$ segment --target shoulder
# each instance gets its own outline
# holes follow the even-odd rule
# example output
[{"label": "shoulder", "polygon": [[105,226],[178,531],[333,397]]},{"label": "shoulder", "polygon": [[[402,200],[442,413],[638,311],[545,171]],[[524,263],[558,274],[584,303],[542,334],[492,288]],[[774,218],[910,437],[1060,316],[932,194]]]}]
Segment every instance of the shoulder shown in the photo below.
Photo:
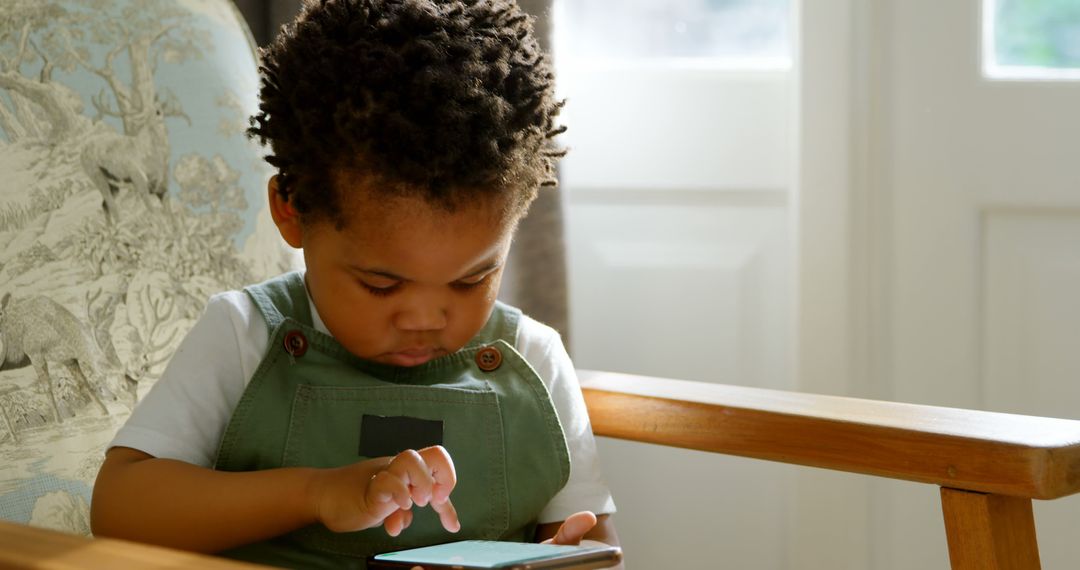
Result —
[{"label": "shoulder", "polygon": [[549,349],[555,346],[563,346],[560,333],[553,328],[524,314],[519,319],[515,346],[521,352],[528,350]]},{"label": "shoulder", "polygon": [[203,320],[217,324],[218,328],[217,334],[232,336],[232,342],[227,342],[226,346],[233,348],[238,356],[246,383],[261,359],[269,341],[269,326],[250,295],[239,289],[216,294],[210,298],[205,309]]},{"label": "shoulder", "polygon": [[576,386],[576,374],[571,360],[563,343],[560,333],[553,328],[526,315],[522,315],[518,327],[515,348],[537,373],[554,397],[564,388]]},{"label": "shoulder", "polygon": [[555,361],[569,360],[560,333],[553,328],[526,315],[522,314],[519,321],[516,336],[515,348],[546,381],[552,376],[550,372],[545,375],[544,370],[550,370]]},{"label": "shoulder", "polygon": [[239,329],[249,329],[255,321],[266,326],[251,296],[241,290],[231,290],[215,294],[210,297],[204,310],[204,319],[220,320],[227,320]]},{"label": "shoulder", "polygon": [[203,312],[173,355],[172,362],[181,370],[200,370],[204,367],[222,368],[224,375],[213,374],[229,382],[238,377],[245,384],[263,356],[269,340],[269,328],[251,298],[242,291],[234,290],[216,294],[209,298]]},{"label": "shoulder", "polygon": [[[185,361],[185,354],[196,353],[198,358],[208,358],[214,360],[232,360],[238,353],[242,356],[250,349],[249,345],[266,344],[268,334],[266,324],[249,296],[242,291],[227,291],[210,296],[201,315],[188,332],[172,359]],[[185,362],[190,365],[198,362]]]}]

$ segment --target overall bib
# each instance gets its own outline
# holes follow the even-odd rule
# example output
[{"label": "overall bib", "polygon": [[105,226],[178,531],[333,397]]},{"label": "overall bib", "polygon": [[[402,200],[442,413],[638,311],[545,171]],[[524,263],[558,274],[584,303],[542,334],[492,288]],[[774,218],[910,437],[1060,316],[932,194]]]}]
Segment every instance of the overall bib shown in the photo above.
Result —
[{"label": "overall bib", "polygon": [[[431,507],[413,507],[414,521],[399,537],[392,538],[380,527],[349,533],[335,533],[318,524],[270,540],[222,552],[223,556],[271,565],[300,568],[365,568],[365,557],[375,553],[466,539],[529,541],[533,536],[538,515],[569,478],[569,457],[564,435],[549,395],[539,376],[513,347],[521,312],[498,302],[485,326],[464,349],[409,369],[376,363],[355,357],[330,336],[314,329],[302,274],[291,273],[245,289],[268,324],[270,339],[267,351],[233,413],[218,451],[214,468],[224,471],[245,471],[298,466],[331,468],[371,458],[362,454],[379,422],[403,420],[411,425],[435,426],[455,465],[458,481],[451,496],[462,526],[457,534],[444,531]],[[391,455],[401,450],[385,450],[379,455]]]}]

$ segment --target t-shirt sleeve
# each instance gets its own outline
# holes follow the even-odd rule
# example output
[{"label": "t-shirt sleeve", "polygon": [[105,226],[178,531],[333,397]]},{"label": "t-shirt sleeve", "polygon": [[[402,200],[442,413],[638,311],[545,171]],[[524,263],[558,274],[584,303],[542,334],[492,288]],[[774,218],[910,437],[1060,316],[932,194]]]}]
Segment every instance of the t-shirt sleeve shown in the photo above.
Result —
[{"label": "t-shirt sleeve", "polygon": [[567,484],[545,507],[538,518],[540,523],[558,522],[577,512],[587,510],[600,514],[614,513],[616,509],[611,493],[601,474],[595,440],[575,370],[559,335],[555,330],[528,317],[523,317],[516,342],[520,352],[541,377],[549,391],[565,435],[570,455],[571,471]]},{"label": "t-shirt sleeve", "polygon": [[206,467],[211,466],[224,431],[251,375],[261,358],[267,342],[267,325],[244,292],[231,291],[211,297],[201,316],[181,342],[160,378],[135,408],[127,421],[109,445],[134,448],[155,457],[174,459]]}]

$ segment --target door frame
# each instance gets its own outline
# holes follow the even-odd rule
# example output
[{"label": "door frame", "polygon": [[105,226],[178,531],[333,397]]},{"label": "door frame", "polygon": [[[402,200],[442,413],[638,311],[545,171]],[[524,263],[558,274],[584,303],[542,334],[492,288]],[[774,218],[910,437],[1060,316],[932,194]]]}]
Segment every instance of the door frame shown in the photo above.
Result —
[{"label": "door frame", "polygon": [[[795,288],[793,335],[794,386],[804,392],[890,400],[888,340],[889,293],[887,276],[891,266],[889,222],[890,199],[882,169],[883,113],[879,112],[887,92],[877,71],[888,61],[880,35],[888,29],[880,24],[880,4],[856,0],[816,0],[812,3],[795,0],[792,11],[795,52],[796,136],[792,201]],[[872,478],[802,469],[798,472],[789,538],[789,567],[872,568],[875,520],[881,512],[871,507]]]}]

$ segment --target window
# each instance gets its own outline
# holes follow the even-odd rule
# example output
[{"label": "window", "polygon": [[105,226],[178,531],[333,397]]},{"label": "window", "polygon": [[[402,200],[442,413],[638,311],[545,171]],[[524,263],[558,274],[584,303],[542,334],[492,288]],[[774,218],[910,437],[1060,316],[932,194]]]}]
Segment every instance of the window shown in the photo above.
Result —
[{"label": "window", "polygon": [[578,61],[636,62],[677,60],[681,63],[705,63],[711,66],[759,69],[788,69],[791,64],[789,30],[789,0],[558,0],[555,5],[556,48],[560,58]]},{"label": "window", "polygon": [[1080,3],[1076,0],[984,0],[984,71],[988,77],[1000,79],[1080,79]]},{"label": "window", "polygon": [[554,0],[552,19],[558,95],[568,100],[560,120],[570,129],[561,141],[573,150],[561,163],[561,177],[570,192],[590,190],[695,191],[766,191],[785,194],[789,180],[793,81],[789,29],[791,0]]}]

